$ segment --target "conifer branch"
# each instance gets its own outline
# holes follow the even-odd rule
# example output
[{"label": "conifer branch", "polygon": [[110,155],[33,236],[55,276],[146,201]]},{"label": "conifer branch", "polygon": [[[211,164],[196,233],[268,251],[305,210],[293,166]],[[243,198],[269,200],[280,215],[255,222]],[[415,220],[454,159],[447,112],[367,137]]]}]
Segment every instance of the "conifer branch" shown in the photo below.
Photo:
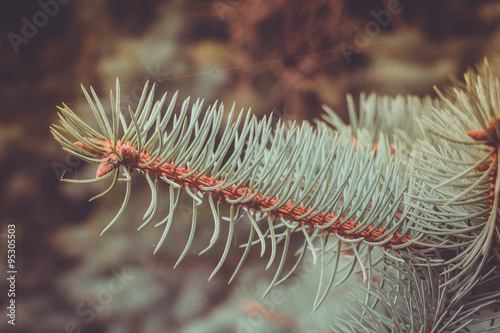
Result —
[{"label": "conifer branch", "polygon": [[450,291],[454,286],[439,288],[445,281],[456,280],[451,277],[456,271],[447,271],[445,266],[420,265],[420,260],[408,254],[402,253],[402,261],[386,258],[383,269],[379,270],[382,281],[379,283],[373,282],[370,288],[363,288],[368,295],[366,301],[351,296],[351,302],[346,309],[352,320],[333,319],[336,326],[335,332],[342,333],[354,333],[358,332],[369,333],[380,333],[391,332],[395,333],[418,332],[473,332],[494,331],[500,329],[500,325],[488,325],[500,317],[500,313],[493,312],[491,308],[500,297],[500,291],[496,290],[500,279],[500,275],[495,274],[499,266],[492,266],[478,278],[473,278],[471,271],[460,279],[472,279],[474,292],[470,291],[458,298],[456,293]]},{"label": "conifer branch", "polygon": [[[388,267],[395,267],[407,272],[405,283],[414,284],[423,279],[455,294],[443,309],[443,294],[419,295],[416,305],[428,307],[417,324],[432,330],[432,319],[441,318],[447,305],[456,304],[481,282],[494,256],[500,258],[497,244],[500,233],[498,210],[500,182],[498,175],[500,126],[500,87],[485,64],[484,77],[470,72],[451,96],[439,92],[441,100],[395,97],[361,96],[358,113],[352,96],[348,98],[352,126],[345,124],[326,106],[325,122],[317,120],[314,125],[278,122],[273,129],[270,116],[259,120],[248,112],[231,109],[224,124],[224,106],[215,104],[203,111],[203,101],[184,101],[179,112],[174,112],[178,94],[173,96],[165,112],[166,93],[159,101],[153,103],[155,86],[149,91],[146,83],[137,108],[124,114],[120,107],[120,87],[117,79],[115,95],[111,94],[111,116],[107,114],[93,89],[82,88],[100,128],[92,128],[67,106],[59,108],[60,125],[53,125],[51,132],[64,149],[90,163],[99,164],[95,179],[78,182],[105,181],[108,177],[113,179],[108,189],[90,200],[108,194],[119,179],[126,183],[125,199],[115,218],[104,228],[103,233],[119,220],[132,194],[132,171],[144,176],[151,189],[151,200],[139,229],[152,225],[163,228],[154,252],[167,240],[182,190],[192,198],[193,215],[190,234],[176,266],[180,263],[194,241],[197,227],[197,205],[208,199],[214,220],[214,232],[205,253],[219,241],[226,242],[221,258],[210,277],[220,269],[231,249],[232,235],[242,210],[250,227],[248,242],[241,245],[245,250],[231,280],[242,266],[252,246],[261,246],[261,255],[270,251],[269,268],[275,261],[277,266],[270,287],[287,279],[298,266],[307,250],[311,251],[314,262],[319,261],[322,272],[314,309],[320,305],[331,288],[345,280],[358,265],[369,288],[375,260],[371,251],[376,247],[382,250]],[[289,272],[283,272],[291,237],[295,234],[304,238],[297,262]],[[157,221],[161,181],[169,187],[169,215]],[[393,275],[394,269],[387,269],[384,278],[395,292],[401,291]],[[417,327],[402,321],[380,317],[388,327]],[[392,299],[376,296],[385,306],[391,306]],[[230,230],[225,241],[219,238],[222,228]],[[372,310],[358,302],[365,310],[357,315],[372,314]],[[229,206],[229,216],[224,216],[223,201]],[[449,322],[462,324],[467,316]],[[280,242],[283,246],[280,256],[277,249]],[[347,329],[346,323],[338,322],[342,329]],[[121,171],[126,178],[117,179]],[[350,260],[339,261],[341,256]]]},{"label": "conifer branch", "polygon": [[[165,115],[161,111],[166,97],[153,104],[154,87],[149,93],[146,85],[137,109],[129,112],[131,121],[127,122],[118,105],[119,92],[112,106],[112,118],[110,122],[92,87],[90,93],[83,89],[100,127],[100,133],[87,125],[67,105],[59,109],[62,126],[54,125],[52,129],[54,136],[66,150],[91,162],[98,163],[97,181],[122,169],[126,176],[127,189],[124,202],[116,217],[104,228],[104,232],[117,222],[126,207],[131,191],[130,175],[134,170],[145,176],[151,188],[152,199],[139,230],[152,222],[159,205],[158,181],[163,180],[170,188],[170,214],[154,226],[164,226],[155,253],[168,236],[180,190],[185,190],[193,199],[193,212],[200,201],[209,198],[215,221],[215,231],[209,249],[218,238],[223,219],[212,198],[227,202],[231,208],[241,208],[248,216],[252,230],[260,236],[262,249],[265,245],[263,237],[271,240],[271,257],[268,267],[274,262],[277,244],[283,239],[286,244],[292,232],[303,235],[307,249],[324,264],[326,256],[335,256],[348,251],[355,253],[348,268],[358,262],[363,264],[365,278],[372,266],[370,252],[374,246],[390,249],[395,247],[405,248],[414,233],[410,228],[407,210],[402,203],[408,186],[407,157],[395,152],[386,136],[379,132],[376,148],[363,143],[372,141],[373,134],[360,128],[354,131],[355,135],[335,131],[325,123],[318,121],[315,125],[278,122],[276,128],[271,128],[271,118],[257,119],[248,112],[231,110],[220,140],[216,143],[219,130],[222,126],[223,106],[212,105],[202,115],[202,102],[196,100],[188,117],[189,99],[185,100],[178,116],[173,112],[177,94],[173,97]],[[285,249],[277,268],[273,284],[278,280],[287,254]],[[227,241],[220,263],[213,272],[219,269],[228,253],[231,243]],[[336,267],[324,287],[327,291],[334,284]],[[229,216],[229,228],[234,229],[234,217]],[[192,244],[193,234],[189,237],[186,249]],[[318,294],[317,301],[324,298],[323,294]],[[197,227],[194,219],[192,231]],[[121,124],[120,134],[115,133]],[[253,243],[245,244],[247,250]]]}]

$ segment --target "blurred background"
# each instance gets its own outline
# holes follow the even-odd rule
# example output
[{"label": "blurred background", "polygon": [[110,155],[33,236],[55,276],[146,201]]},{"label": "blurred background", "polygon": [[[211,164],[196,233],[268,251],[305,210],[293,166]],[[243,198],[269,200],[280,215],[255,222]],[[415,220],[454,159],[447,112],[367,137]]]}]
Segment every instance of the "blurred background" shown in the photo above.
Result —
[{"label": "blurred background", "polygon": [[[345,296],[362,282],[355,274],[345,285],[332,291],[324,305],[311,316],[319,273],[310,265],[305,265],[290,281],[274,289],[268,297],[259,301],[273,274],[264,270],[269,253],[261,260],[257,248],[251,252],[243,270],[230,285],[226,285],[242,254],[235,246],[219,273],[210,281],[206,281],[221,256],[223,242],[201,257],[196,254],[207,245],[214,227],[208,205],[201,205],[195,243],[181,265],[172,269],[189,235],[191,216],[190,200],[182,203],[163,249],[152,256],[161,231],[151,228],[136,232],[150,201],[149,188],[143,177],[134,176],[133,195],[125,216],[102,237],[98,236],[120,207],[123,197],[123,186],[91,204],[87,200],[104,189],[106,184],[94,186],[59,183],[60,176],[83,179],[95,177],[96,166],[84,164],[65,153],[49,133],[49,125],[58,122],[56,105],[65,103],[84,119],[93,121],[79,85],[93,86],[105,102],[117,76],[120,80],[123,105],[137,105],[145,81],[155,82],[158,93],[179,91],[180,98],[204,98],[207,106],[217,100],[241,108],[251,108],[260,117],[270,113],[287,120],[312,120],[322,116],[321,104],[327,104],[346,120],[346,92],[358,96],[361,91],[393,95],[399,94],[434,95],[433,85],[443,86],[487,55],[493,58],[500,49],[500,5],[498,1],[324,0],[299,1],[229,0],[195,1],[44,0],[11,2],[0,11],[0,228],[0,302],[3,309],[7,306],[7,224],[16,224],[16,327],[9,325],[2,310],[1,332],[329,332],[332,316],[344,316]],[[242,226],[235,236],[237,245],[246,242],[247,234]],[[166,185],[161,196],[169,198]]]}]

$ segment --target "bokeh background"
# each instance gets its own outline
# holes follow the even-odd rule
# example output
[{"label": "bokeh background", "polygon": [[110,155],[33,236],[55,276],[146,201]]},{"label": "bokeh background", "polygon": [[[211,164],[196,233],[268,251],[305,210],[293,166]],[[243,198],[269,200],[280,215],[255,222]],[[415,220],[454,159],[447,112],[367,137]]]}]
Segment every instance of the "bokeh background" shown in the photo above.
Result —
[{"label": "bokeh background", "polygon": [[[197,1],[40,0],[4,3],[0,12],[0,303],[4,310],[7,303],[6,262],[7,224],[16,224],[17,245],[16,327],[9,326],[2,310],[0,332],[329,332],[332,316],[343,316],[346,293],[355,292],[362,279],[354,274],[346,284],[332,291],[324,305],[311,316],[319,272],[308,263],[287,283],[274,289],[263,301],[259,299],[273,275],[265,270],[268,254],[261,260],[257,250],[251,252],[245,267],[230,285],[226,284],[242,254],[235,245],[220,272],[210,281],[206,281],[220,257],[224,241],[201,258],[196,254],[208,244],[213,224],[209,207],[201,205],[195,242],[181,266],[172,269],[188,238],[191,216],[190,200],[182,203],[163,249],[154,256],[152,252],[162,230],[150,228],[136,232],[150,199],[149,188],[142,177],[134,177],[132,200],[124,217],[101,238],[98,234],[119,209],[123,196],[123,186],[91,204],[87,200],[104,189],[104,185],[88,186],[60,183],[59,177],[94,178],[96,167],[71,158],[50,135],[49,126],[57,121],[57,105],[67,104],[86,120],[93,121],[79,85],[93,86],[104,101],[118,76],[122,85],[122,101],[135,107],[145,81],[155,82],[158,93],[179,91],[179,97],[204,98],[207,106],[217,100],[241,108],[250,108],[260,116],[272,113],[286,120],[311,120],[322,117],[321,104],[327,104],[347,120],[345,93],[376,92],[382,94],[434,95],[433,85],[443,86],[485,56],[495,57],[500,48],[500,5],[498,1],[324,0],[298,1],[231,0]],[[244,226],[234,235],[238,245],[247,241]],[[168,197],[166,186],[161,196]]]}]

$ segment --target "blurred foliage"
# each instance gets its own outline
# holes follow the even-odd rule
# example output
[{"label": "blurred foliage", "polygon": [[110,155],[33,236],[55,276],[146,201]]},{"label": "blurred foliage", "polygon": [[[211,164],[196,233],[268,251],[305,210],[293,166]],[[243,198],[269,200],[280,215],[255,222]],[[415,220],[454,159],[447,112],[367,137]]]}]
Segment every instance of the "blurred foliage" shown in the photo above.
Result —
[{"label": "blurred foliage", "polygon": [[[210,103],[218,99],[238,107],[251,107],[256,114],[267,114],[273,110],[280,117],[290,119],[312,119],[321,115],[321,104],[326,104],[346,119],[345,94],[362,92],[432,94],[432,86],[443,84],[485,55],[499,51],[500,5],[495,1],[448,0],[444,1],[400,1],[401,13],[391,15],[390,22],[376,33],[367,33],[366,26],[377,21],[372,13],[390,9],[394,1],[341,0],[279,1],[154,1],[88,0],[59,5],[58,13],[15,53],[7,37],[0,40],[2,59],[0,66],[0,210],[2,254],[5,248],[6,224],[16,223],[18,242],[18,332],[61,332],[72,320],[84,332],[235,332],[313,332],[328,331],[332,316],[343,312],[345,284],[340,293],[335,292],[314,317],[309,316],[313,297],[308,278],[299,282],[299,287],[285,285],[276,291],[282,303],[270,308],[259,301],[262,288],[271,280],[263,271],[258,253],[250,253],[250,264],[232,285],[225,285],[239,259],[237,250],[211,282],[205,281],[218,260],[221,248],[215,249],[199,260],[195,248],[175,271],[171,269],[182,249],[189,232],[190,212],[180,213],[168,247],[153,257],[153,235],[135,233],[145,209],[141,193],[135,197],[126,222],[101,238],[97,236],[122,201],[120,190],[100,202],[87,203],[88,199],[103,190],[86,186],[85,191],[58,182],[63,171],[69,176],[78,178],[95,172],[70,159],[51,138],[48,128],[56,119],[56,106],[64,101],[82,115],[90,115],[81,99],[78,83],[93,85],[102,97],[106,96],[116,77],[120,77],[128,104],[138,103],[137,89],[147,80],[155,81],[160,91],[179,91],[179,98],[200,96]],[[24,17],[31,19],[41,8],[37,0],[10,3],[1,13],[0,30],[4,38],[10,32],[21,33]],[[108,284],[116,279],[114,272],[123,272],[135,276],[120,292],[112,293]],[[207,222],[198,243],[202,246],[209,240],[212,225],[210,213],[199,213]],[[342,49],[343,42],[357,48],[348,62]],[[143,188],[143,196],[149,196],[147,185],[139,182],[133,186]],[[77,312],[94,308],[95,317]],[[360,43],[359,31],[366,36],[365,43]],[[10,329],[3,319],[0,330]],[[6,281],[2,280],[0,288],[6,290]]]}]

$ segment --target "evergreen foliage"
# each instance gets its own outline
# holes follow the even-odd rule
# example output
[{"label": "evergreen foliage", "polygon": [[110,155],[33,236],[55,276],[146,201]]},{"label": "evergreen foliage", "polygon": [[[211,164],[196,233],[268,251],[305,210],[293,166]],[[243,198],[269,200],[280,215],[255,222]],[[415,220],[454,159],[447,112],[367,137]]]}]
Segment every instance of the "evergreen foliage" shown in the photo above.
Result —
[{"label": "evergreen foliage", "polygon": [[[111,180],[111,187],[91,200],[109,193],[118,180],[126,183],[125,199],[115,218],[104,228],[104,232],[120,219],[132,194],[132,170],[144,176],[151,189],[151,201],[138,230],[152,224],[162,227],[155,253],[167,238],[182,190],[191,197],[193,209],[191,231],[185,247],[175,266],[181,262],[194,240],[197,223],[197,206],[205,200],[209,202],[214,220],[214,232],[205,253],[219,241],[226,243],[222,255],[211,276],[221,268],[231,248],[233,231],[245,222],[250,226],[242,257],[231,279],[237,274],[253,245],[261,248],[261,254],[270,251],[269,267],[276,261],[275,275],[265,293],[292,275],[308,250],[322,269],[313,310],[319,307],[332,287],[341,283],[357,270],[362,273],[367,296],[365,300],[353,299],[350,322],[335,320],[336,332],[438,332],[479,331],[477,322],[494,322],[498,315],[491,308],[499,298],[497,265],[500,258],[498,147],[500,140],[500,83],[486,60],[477,70],[468,72],[463,82],[455,82],[453,88],[438,92],[440,99],[409,97],[360,96],[359,111],[352,97],[348,96],[350,124],[346,124],[326,106],[324,120],[311,123],[279,122],[273,128],[272,117],[259,120],[249,112],[232,109],[224,123],[224,106],[215,104],[203,110],[203,100],[190,104],[189,98],[183,102],[179,113],[174,112],[178,94],[173,96],[165,112],[166,93],[158,102],[153,102],[155,89],[145,86],[138,107],[124,114],[120,107],[120,87],[117,81],[115,94],[111,93],[111,118],[107,114],[94,90],[82,88],[97,121],[99,129],[91,127],[66,105],[58,109],[61,125],[53,125],[51,132],[64,149],[87,162],[99,164],[96,179],[82,180],[61,179],[73,183],[87,183]],[[169,215],[154,223],[159,206],[160,182],[169,187]],[[285,272],[285,262],[299,235],[302,239],[294,266]],[[375,284],[375,266],[383,281]],[[221,239],[221,228],[228,228],[227,238]],[[223,201],[229,205],[229,214],[224,214]],[[378,247],[382,255],[373,252]]]}]

